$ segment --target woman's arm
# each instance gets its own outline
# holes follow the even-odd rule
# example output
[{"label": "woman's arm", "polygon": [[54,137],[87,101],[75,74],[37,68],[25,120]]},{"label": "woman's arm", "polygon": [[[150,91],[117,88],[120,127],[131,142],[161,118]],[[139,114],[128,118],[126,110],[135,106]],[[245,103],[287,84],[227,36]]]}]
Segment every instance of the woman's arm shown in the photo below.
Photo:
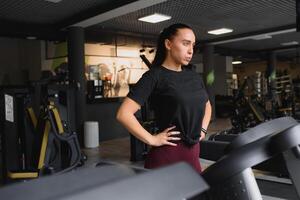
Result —
[{"label": "woman's arm", "polygon": [[[211,101],[207,101],[207,102],[205,106],[205,112],[202,122],[202,128],[206,130],[207,130],[209,123],[211,119],[212,109],[210,102]],[[199,140],[203,140],[205,138],[205,134],[202,130],[201,133],[201,135]]]},{"label": "woman's arm", "polygon": [[119,109],[116,117],[119,122],[132,134],[139,139],[145,143],[149,145],[154,146],[169,145],[176,146],[176,144],[169,141],[172,140],[178,140],[181,138],[177,137],[173,137],[171,136],[176,135],[180,133],[177,131],[170,131],[176,127],[171,127],[156,135],[152,135],[147,131],[143,128],[136,118],[134,114],[140,109],[140,105],[131,99],[127,97],[126,97]]}]

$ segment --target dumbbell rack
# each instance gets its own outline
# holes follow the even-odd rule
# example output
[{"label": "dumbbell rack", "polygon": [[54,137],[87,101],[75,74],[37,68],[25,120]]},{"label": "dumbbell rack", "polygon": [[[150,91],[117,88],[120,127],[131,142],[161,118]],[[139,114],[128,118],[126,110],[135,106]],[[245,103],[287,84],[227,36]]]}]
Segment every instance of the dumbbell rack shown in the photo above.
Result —
[{"label": "dumbbell rack", "polygon": [[278,94],[282,93],[282,91],[284,88],[285,86],[285,92],[287,93],[291,93],[293,91],[292,88],[292,83],[291,76],[289,75],[282,75],[284,76],[280,76],[276,77],[276,93]]}]

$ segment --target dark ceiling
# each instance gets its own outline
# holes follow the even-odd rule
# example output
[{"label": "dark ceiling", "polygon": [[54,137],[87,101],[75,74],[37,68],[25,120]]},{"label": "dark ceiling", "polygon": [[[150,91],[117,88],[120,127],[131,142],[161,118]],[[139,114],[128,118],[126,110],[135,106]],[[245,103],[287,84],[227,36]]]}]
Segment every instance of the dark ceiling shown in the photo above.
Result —
[{"label": "dark ceiling", "polygon": [[2,28],[0,30],[0,35],[5,36],[14,36],[19,37],[34,36],[38,36],[39,38],[52,40],[60,38],[64,35],[62,29],[71,25],[74,23],[84,20],[118,7],[122,6],[135,1],[133,0],[63,0],[58,3],[49,2],[44,0],[0,0],[0,24]]},{"label": "dark ceiling", "polygon": [[[0,36],[9,36],[24,37],[29,35],[33,35],[43,39],[53,40],[64,36],[64,28],[73,25],[82,25],[86,30],[88,36],[94,33],[111,33],[116,32],[120,33],[145,37],[156,37],[163,28],[173,23],[180,22],[185,23],[193,27],[200,47],[208,43],[216,45],[216,50],[220,50],[223,54],[231,54],[235,56],[240,54],[246,57],[249,55],[253,56],[274,50],[281,49],[278,53],[281,57],[298,56],[297,49],[300,45],[295,45],[291,47],[283,47],[280,43],[287,42],[296,41],[300,42],[300,32],[295,32],[296,24],[296,0],[166,0],[154,0],[150,1],[142,0],[138,1],[110,0],[63,0],[58,3],[53,3],[42,0],[0,0],[0,23],[1,27]],[[138,21],[138,18],[155,12],[172,16],[172,19],[167,21],[156,24],[151,24]],[[208,30],[216,29],[224,27],[234,29],[234,32],[218,36],[206,34]],[[130,5],[132,6],[126,7],[129,12],[124,12],[119,15],[113,14],[111,10]],[[273,35],[271,39],[257,40],[250,39],[254,36],[260,36],[263,34]],[[135,8],[139,4],[147,4],[144,2],[154,2],[153,5],[139,9]],[[93,19],[93,17],[102,14],[108,14],[109,17],[99,18]]]}]

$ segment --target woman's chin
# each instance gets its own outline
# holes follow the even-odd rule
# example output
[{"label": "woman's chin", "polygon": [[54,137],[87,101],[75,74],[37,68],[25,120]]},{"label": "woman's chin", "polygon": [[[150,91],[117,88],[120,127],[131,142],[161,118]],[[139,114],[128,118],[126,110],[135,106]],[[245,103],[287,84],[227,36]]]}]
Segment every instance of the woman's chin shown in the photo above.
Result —
[{"label": "woman's chin", "polygon": [[188,65],[190,63],[188,61],[184,61],[183,63],[182,61],[182,65]]}]

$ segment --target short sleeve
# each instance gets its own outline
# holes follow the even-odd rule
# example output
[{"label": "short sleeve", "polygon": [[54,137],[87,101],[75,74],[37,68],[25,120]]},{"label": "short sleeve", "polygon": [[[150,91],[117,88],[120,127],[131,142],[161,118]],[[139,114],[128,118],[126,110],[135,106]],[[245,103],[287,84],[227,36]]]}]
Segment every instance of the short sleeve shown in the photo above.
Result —
[{"label": "short sleeve", "polygon": [[142,106],[147,100],[151,94],[154,89],[156,85],[157,80],[157,76],[155,72],[155,70],[151,69],[144,73],[137,83],[131,88],[127,96],[128,97],[136,102],[140,105]]},{"label": "short sleeve", "polygon": [[209,96],[206,89],[202,76],[200,77],[201,81],[202,87],[204,91],[204,100],[205,102],[209,101]]}]

